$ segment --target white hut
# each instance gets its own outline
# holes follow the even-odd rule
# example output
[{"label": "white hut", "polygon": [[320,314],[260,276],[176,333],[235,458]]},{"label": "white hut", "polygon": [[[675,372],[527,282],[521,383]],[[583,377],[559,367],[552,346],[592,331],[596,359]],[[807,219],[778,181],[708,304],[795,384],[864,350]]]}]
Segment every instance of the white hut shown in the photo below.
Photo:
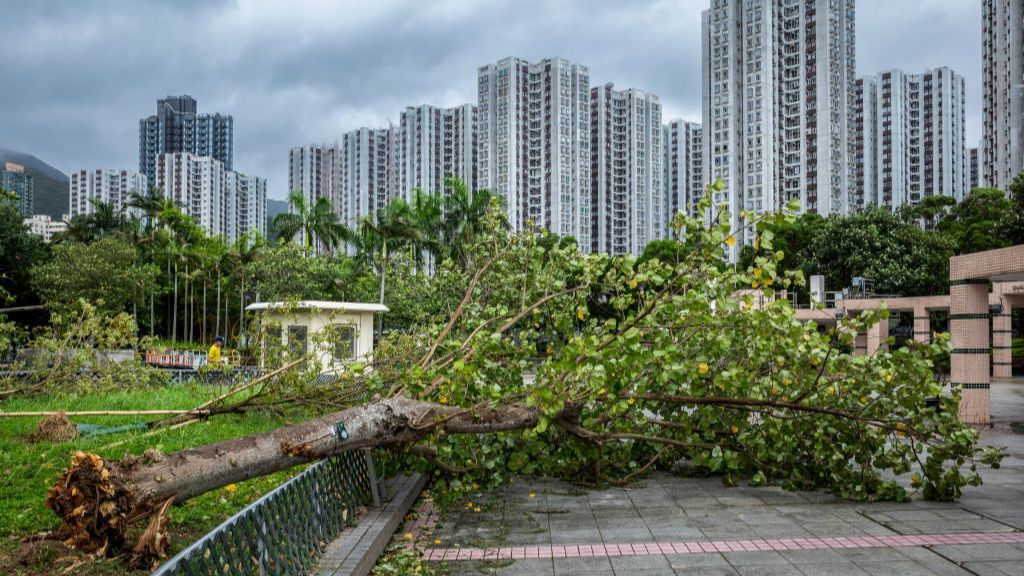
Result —
[{"label": "white hut", "polygon": [[[250,304],[246,310],[258,313],[263,327],[264,338],[279,339],[281,350],[286,351],[290,349],[298,353],[305,353],[314,347],[323,371],[340,369],[344,363],[367,360],[373,352],[374,314],[388,311],[387,307],[380,304],[321,301],[299,301],[295,302],[267,302]],[[267,340],[261,344],[261,366],[267,367]]]}]

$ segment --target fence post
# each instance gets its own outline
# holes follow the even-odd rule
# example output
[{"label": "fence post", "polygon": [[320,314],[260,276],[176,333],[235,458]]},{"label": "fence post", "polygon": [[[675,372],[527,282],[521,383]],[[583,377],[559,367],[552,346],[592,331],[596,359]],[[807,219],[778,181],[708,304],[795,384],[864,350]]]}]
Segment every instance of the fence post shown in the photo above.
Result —
[{"label": "fence post", "polygon": [[268,572],[267,563],[267,557],[268,553],[266,543],[266,534],[267,530],[266,523],[262,512],[260,512],[259,517],[258,544],[257,546],[259,562],[259,576],[267,576]]},{"label": "fence post", "polygon": [[381,498],[379,490],[377,477],[375,471],[371,448],[364,448],[363,451],[366,463],[367,474],[368,476],[372,500],[374,507],[379,508],[381,505]]}]

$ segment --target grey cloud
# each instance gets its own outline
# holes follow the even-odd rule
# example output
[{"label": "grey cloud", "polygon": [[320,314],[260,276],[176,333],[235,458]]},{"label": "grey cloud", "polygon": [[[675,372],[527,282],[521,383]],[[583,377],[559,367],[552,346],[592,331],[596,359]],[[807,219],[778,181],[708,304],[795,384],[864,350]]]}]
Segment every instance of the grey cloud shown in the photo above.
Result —
[{"label": "grey cloud", "polygon": [[[558,55],[590,66],[592,85],[614,82],[619,88],[636,87],[659,94],[668,117],[700,118],[700,14],[707,0],[584,0],[462,1],[308,0],[301,2],[210,2],[202,0],[155,2],[88,0],[42,2],[0,0],[0,33],[5,40],[0,69],[0,146],[30,151],[66,171],[87,167],[137,167],[137,119],[152,113],[158,97],[187,92],[198,99],[201,111],[229,113],[235,117],[236,169],[268,177],[273,198],[285,196],[288,148],[305,143],[337,140],[344,131],[396,121],[403,106],[424,103],[452,105],[476,100],[476,67],[510,55],[533,59]],[[978,0],[862,0],[858,7],[858,67],[861,74],[898,66],[910,71],[946,64],[968,77],[968,140],[980,138],[980,9]]]}]

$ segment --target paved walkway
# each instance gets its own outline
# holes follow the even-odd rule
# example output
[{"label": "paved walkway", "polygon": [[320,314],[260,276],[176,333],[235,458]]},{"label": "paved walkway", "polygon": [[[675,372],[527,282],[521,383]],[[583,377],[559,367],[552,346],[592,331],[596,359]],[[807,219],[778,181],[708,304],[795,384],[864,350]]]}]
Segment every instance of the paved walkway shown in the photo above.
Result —
[{"label": "paved walkway", "polygon": [[1024,384],[993,385],[993,414],[998,426],[983,433],[987,443],[1009,447],[1010,454],[1000,470],[984,473],[985,486],[967,489],[961,502],[861,503],[845,501],[820,493],[787,492],[776,488],[726,488],[715,478],[697,479],[657,474],[627,488],[584,491],[562,481],[542,480],[513,483],[440,520],[424,538],[429,542],[426,559],[443,574],[559,575],[584,574],[591,576],[636,574],[801,575],[1024,575],[1024,436],[1010,432],[1009,420],[1024,420]]}]

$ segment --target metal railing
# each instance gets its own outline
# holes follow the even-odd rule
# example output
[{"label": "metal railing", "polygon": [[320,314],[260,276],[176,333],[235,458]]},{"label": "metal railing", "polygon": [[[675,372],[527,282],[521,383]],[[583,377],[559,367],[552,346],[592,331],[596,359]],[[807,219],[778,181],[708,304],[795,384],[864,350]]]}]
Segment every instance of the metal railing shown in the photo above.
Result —
[{"label": "metal railing", "polygon": [[223,523],[158,568],[153,576],[303,575],[308,573],[327,546],[346,527],[354,524],[358,507],[371,503],[379,504],[378,482],[369,450],[356,450],[342,453],[314,465],[264,496]]}]

